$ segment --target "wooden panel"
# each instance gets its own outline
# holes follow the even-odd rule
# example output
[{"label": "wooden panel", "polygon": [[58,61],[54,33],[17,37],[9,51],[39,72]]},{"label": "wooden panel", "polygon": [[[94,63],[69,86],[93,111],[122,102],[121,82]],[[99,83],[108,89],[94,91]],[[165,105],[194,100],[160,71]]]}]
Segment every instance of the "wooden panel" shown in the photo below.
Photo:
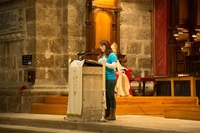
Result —
[{"label": "wooden panel", "polygon": [[188,23],[188,0],[179,0],[179,24],[182,25],[187,25]]},{"label": "wooden panel", "polygon": [[170,81],[171,83],[171,96],[174,96],[175,86],[176,88],[175,84],[176,86],[177,81],[187,81],[185,82],[190,81],[190,93],[192,97],[195,96],[199,96],[197,95],[196,94],[196,90],[197,90],[196,86],[196,82],[200,80],[200,77],[184,76],[186,77],[181,77],[177,78],[179,77],[171,78],[166,78],[168,77],[164,78],[165,77],[161,78],[156,78],[156,81]]},{"label": "wooden panel", "polygon": [[177,104],[162,104],[164,105],[160,104],[133,104],[129,103],[127,104],[117,104],[117,107],[120,108],[124,107],[126,108],[130,107],[137,108],[135,107],[144,108],[175,108],[186,109],[190,109],[188,108],[195,110],[196,110],[200,109],[200,106],[198,105],[191,105]]},{"label": "wooden panel", "polygon": [[[191,36],[197,33],[196,32],[195,29],[199,29],[200,27],[200,0],[170,0],[170,12],[171,10],[170,19],[170,29],[183,28],[188,29],[189,39],[187,39],[191,42],[194,42],[194,38]],[[193,66],[190,62],[186,63],[186,54],[181,51],[181,49],[173,49],[176,47],[173,47],[169,49],[168,59],[169,58],[168,62],[170,70],[168,75],[175,76],[178,74],[185,73],[187,72],[188,74],[188,71],[186,71],[186,66]],[[185,44],[185,42],[176,40],[177,41],[173,42],[173,38],[175,41],[175,37],[170,35],[170,34],[172,34],[172,30],[167,33],[171,36],[169,36],[168,41],[170,43],[172,43],[178,47],[183,47]],[[191,55],[196,55],[196,52],[193,51],[194,45],[192,45],[191,51]],[[177,57],[175,59],[174,57],[174,53]],[[196,72],[198,72],[194,70],[194,69],[192,70]],[[192,76],[191,72],[190,75]],[[182,52],[182,56],[181,54]]]},{"label": "wooden panel", "polygon": [[181,47],[185,46],[180,44],[180,46],[177,46],[176,49],[176,61],[179,62],[184,62],[185,58],[185,56],[183,52],[181,51]]},{"label": "wooden panel", "polygon": [[113,42],[112,37],[112,22],[113,24],[111,16],[106,12],[99,12],[96,14],[95,21],[95,34],[96,32],[95,37],[95,48],[99,48],[100,46],[99,42],[104,39],[108,40],[111,43],[113,43],[112,40]]},{"label": "wooden panel", "polygon": [[68,96],[48,96],[46,97],[45,98],[45,103],[48,104],[67,104],[68,102]]},{"label": "wooden panel", "polygon": [[157,96],[171,96],[171,81],[157,81],[156,84],[156,92]]},{"label": "wooden panel", "polygon": [[[184,53],[180,52],[182,51],[177,50],[176,53],[176,73],[185,73],[186,69],[185,62],[185,57]],[[181,47],[176,47],[179,48]]]},{"label": "wooden panel", "polygon": [[177,63],[176,66],[177,71],[175,72],[180,73],[185,73],[186,69],[184,68],[186,68],[185,63]]},{"label": "wooden panel", "polygon": [[174,81],[174,96],[191,96],[190,86],[190,82],[193,82],[191,81],[187,80],[189,81]]},{"label": "wooden panel", "polygon": [[198,97],[126,97],[128,98],[122,97],[117,97],[116,100],[117,104],[124,103],[142,104],[157,104],[155,105],[162,104],[160,105],[169,104],[174,104],[191,105],[198,105]]},{"label": "wooden panel", "polygon": [[116,97],[117,106],[116,110],[116,114],[119,115],[129,114],[129,115],[133,114],[148,115],[164,115],[164,109],[167,108],[173,108],[188,109],[192,109],[196,110],[200,108],[200,106],[198,106],[198,98],[196,97]]},{"label": "wooden panel", "polygon": [[[196,75],[196,76],[200,75],[200,56],[199,55],[195,55],[193,56],[187,56],[186,59],[187,64],[186,68],[187,72],[188,73],[192,75]],[[200,48],[200,44],[199,47],[196,49],[199,49]],[[196,46],[198,45],[193,45]]]},{"label": "wooden panel", "polygon": [[140,105],[142,104],[138,105],[134,105],[130,106],[118,105],[117,103],[116,113],[117,115],[128,114],[133,114],[150,115],[164,115],[165,112],[163,111],[167,108],[168,109],[174,108],[181,109],[189,110],[187,109],[194,110],[198,110],[200,107],[200,106],[197,105],[193,106],[188,106],[190,105],[186,106],[178,105],[179,106],[175,105]]},{"label": "wooden panel", "polygon": [[[200,99],[200,80],[196,80],[195,84],[196,88],[196,90],[194,91],[196,91],[195,94],[196,92],[196,96]],[[199,103],[200,105],[200,101],[199,99]]]},{"label": "wooden panel", "polygon": [[164,113],[165,118],[174,118],[181,119],[196,120],[200,120],[200,110],[186,109],[166,109],[165,108]]},{"label": "wooden panel", "polygon": [[[174,28],[179,24],[179,16],[178,18],[179,14],[179,7],[178,9],[179,5],[179,0],[171,0],[170,3],[171,10],[169,11],[171,11],[170,14],[170,26]],[[174,38],[173,35],[172,38]]]},{"label": "wooden panel", "polygon": [[197,26],[200,27],[200,0],[198,0],[197,5]]},{"label": "wooden panel", "polygon": [[145,108],[143,106],[143,108],[139,106],[135,107],[125,107],[121,106],[123,107],[117,107],[116,110],[116,115],[128,115],[126,114],[133,115],[163,115],[164,113],[164,109],[162,108],[149,107]]},{"label": "wooden panel", "polygon": [[37,103],[33,103],[32,105],[31,103],[31,107],[30,111],[31,109],[30,113],[41,114],[51,114],[62,115],[66,115],[67,109],[67,105],[63,104],[47,104]]}]

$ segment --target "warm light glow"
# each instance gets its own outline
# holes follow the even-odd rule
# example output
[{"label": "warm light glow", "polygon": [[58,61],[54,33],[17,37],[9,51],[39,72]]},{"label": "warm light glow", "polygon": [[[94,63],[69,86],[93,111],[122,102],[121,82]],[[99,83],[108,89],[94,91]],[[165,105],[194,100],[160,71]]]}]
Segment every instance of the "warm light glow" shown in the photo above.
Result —
[{"label": "warm light glow", "polygon": [[111,37],[111,33],[110,33],[112,26],[111,28],[111,23],[112,23],[110,18],[108,14],[104,12],[99,13],[96,17],[95,22],[95,24],[96,37],[96,41],[95,44],[96,42],[95,48],[99,48],[100,46],[99,42],[103,39],[105,39],[109,41],[110,43]]},{"label": "warm light glow", "polygon": [[116,5],[116,0],[92,0],[95,1],[95,4],[99,4],[108,5],[112,5],[112,6]]},{"label": "warm light glow", "polygon": [[196,29],[194,30],[198,33],[192,35],[192,36],[194,39],[194,41],[199,42],[200,42],[200,29]]}]

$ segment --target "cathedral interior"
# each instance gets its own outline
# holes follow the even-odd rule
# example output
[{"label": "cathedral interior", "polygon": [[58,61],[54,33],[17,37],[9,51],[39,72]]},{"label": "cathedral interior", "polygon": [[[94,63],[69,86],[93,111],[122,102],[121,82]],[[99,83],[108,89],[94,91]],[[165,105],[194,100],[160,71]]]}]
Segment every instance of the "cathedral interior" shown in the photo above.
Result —
[{"label": "cathedral interior", "polygon": [[[84,55],[84,59],[96,61],[100,51],[98,50],[100,40],[104,39],[108,40],[111,44],[115,43],[117,46],[117,55],[120,62],[123,66],[131,70],[130,78],[150,78],[156,80],[156,90],[157,96],[170,96],[196,97],[200,98],[200,0],[101,0],[21,0],[0,0],[0,93],[1,105],[0,112],[15,112],[19,106],[22,106],[22,112],[30,112],[30,104],[44,101],[44,96],[49,95],[68,95],[68,81],[69,65],[72,60],[78,60],[80,55]],[[133,88],[138,88],[138,83],[133,82]],[[23,95],[23,102],[19,104],[22,93]],[[146,88],[153,88],[155,86],[151,84]]]}]

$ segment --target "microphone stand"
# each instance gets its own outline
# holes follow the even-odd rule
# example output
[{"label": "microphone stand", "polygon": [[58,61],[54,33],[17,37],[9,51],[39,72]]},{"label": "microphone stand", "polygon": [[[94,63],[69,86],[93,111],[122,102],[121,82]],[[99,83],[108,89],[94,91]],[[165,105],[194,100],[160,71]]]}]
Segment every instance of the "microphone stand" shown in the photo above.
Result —
[{"label": "microphone stand", "polygon": [[97,50],[99,49],[92,49],[91,51],[84,53],[80,53],[80,52],[77,54],[78,58],[79,61],[83,60],[86,55],[93,53]]}]

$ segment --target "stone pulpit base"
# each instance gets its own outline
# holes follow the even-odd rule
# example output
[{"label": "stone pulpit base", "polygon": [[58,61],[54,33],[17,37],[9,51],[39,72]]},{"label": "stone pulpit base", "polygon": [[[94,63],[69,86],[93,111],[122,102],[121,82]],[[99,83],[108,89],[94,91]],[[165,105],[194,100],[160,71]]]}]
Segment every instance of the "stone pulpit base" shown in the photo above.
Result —
[{"label": "stone pulpit base", "polygon": [[101,119],[102,115],[103,108],[102,103],[102,86],[103,68],[101,67],[92,67],[88,66],[82,68],[82,90],[83,95],[82,100],[82,112],[81,116],[77,116],[69,115],[66,117],[68,121],[97,121]]}]

